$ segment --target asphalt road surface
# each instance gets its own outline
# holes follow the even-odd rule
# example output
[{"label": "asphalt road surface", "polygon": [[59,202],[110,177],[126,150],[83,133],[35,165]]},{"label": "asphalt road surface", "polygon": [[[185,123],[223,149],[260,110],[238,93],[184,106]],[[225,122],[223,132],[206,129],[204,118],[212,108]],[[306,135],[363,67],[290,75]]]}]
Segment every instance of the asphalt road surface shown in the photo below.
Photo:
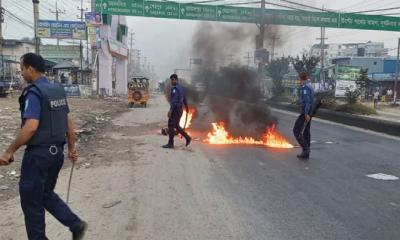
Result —
[{"label": "asphalt road surface", "polygon": [[[380,173],[400,176],[400,146],[398,140],[365,131],[361,131],[316,120],[312,122],[312,149],[310,161],[298,161],[295,157],[297,150],[281,150],[242,146],[203,147],[207,156],[222,164],[215,171],[213,185],[234,202],[241,223],[246,226],[242,239],[375,239],[400,239],[400,190],[398,181],[386,181],[370,178],[365,175]],[[290,137],[295,115],[274,110],[273,114],[279,118],[279,130]]]},{"label": "asphalt road surface", "polygon": [[[176,148],[172,150],[160,148],[168,139],[159,134],[161,127],[166,125],[167,103],[162,95],[153,95],[147,108],[133,108],[118,116],[114,116],[112,121],[81,154],[81,165],[76,169],[71,190],[71,208],[90,224],[86,239],[109,240],[256,240],[342,240],[350,239],[369,240],[400,240],[400,189],[398,180],[389,181],[371,178],[366,175],[381,173],[400,178],[400,139],[342,126],[315,119],[311,128],[313,141],[310,161],[299,161],[295,156],[301,149],[281,150],[255,146],[217,146],[195,141],[187,149],[182,139],[176,138]],[[19,240],[26,239],[23,217],[17,197],[0,203],[0,240]],[[46,235],[52,240],[70,239],[70,233],[51,216],[47,216]],[[291,130],[296,117],[290,113],[274,111],[279,120],[279,130],[294,143]],[[69,167],[61,172],[56,190],[64,199],[69,177]]]}]

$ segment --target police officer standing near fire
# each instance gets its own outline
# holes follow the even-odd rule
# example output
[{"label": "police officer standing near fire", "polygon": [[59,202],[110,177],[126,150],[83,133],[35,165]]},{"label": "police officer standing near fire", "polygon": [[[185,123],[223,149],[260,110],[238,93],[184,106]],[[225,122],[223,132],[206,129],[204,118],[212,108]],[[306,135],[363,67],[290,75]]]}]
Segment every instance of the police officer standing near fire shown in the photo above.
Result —
[{"label": "police officer standing near fire", "polygon": [[79,159],[75,147],[75,135],[72,121],[69,112],[65,91],[61,85],[50,83],[45,76],[44,58],[31,52],[21,56],[21,73],[24,79],[29,85],[23,92],[19,100],[22,123],[22,127],[14,142],[10,145],[4,154],[0,156],[0,165],[9,165],[13,160],[13,155],[21,146],[26,145],[24,156],[22,162],[19,188],[21,204],[25,219],[26,229],[29,240],[45,240],[45,209],[59,221],[70,229],[74,240],[82,239],[87,228],[87,224],[71,211],[67,205],[54,191],[58,175],[62,167],[64,160],[63,151],[67,136],[68,146],[68,157],[73,163]]},{"label": "police officer standing near fire", "polygon": [[311,119],[313,114],[314,98],[314,91],[312,87],[308,82],[308,73],[302,72],[299,76],[300,81],[301,85],[299,92],[300,101],[301,105],[301,113],[297,119],[294,126],[293,131],[295,137],[298,142],[302,148],[302,153],[296,156],[301,159],[308,159],[310,155],[311,134],[310,133]]},{"label": "police officer standing near fire", "polygon": [[168,131],[169,139],[168,144],[161,147],[166,148],[174,148],[174,142],[175,128],[186,140],[186,147],[191,143],[191,137],[183,130],[179,124],[183,113],[183,105],[188,113],[188,106],[185,94],[184,89],[178,82],[178,78],[177,74],[172,74],[170,77],[172,88],[171,86],[170,105],[170,109],[168,113]]}]

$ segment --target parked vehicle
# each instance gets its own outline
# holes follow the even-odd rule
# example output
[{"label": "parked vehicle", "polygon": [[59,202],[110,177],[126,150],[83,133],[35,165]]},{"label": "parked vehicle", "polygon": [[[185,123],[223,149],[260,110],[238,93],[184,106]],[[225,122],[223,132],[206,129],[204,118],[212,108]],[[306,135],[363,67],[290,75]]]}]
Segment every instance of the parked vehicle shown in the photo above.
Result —
[{"label": "parked vehicle", "polygon": [[149,89],[149,79],[145,77],[141,76],[135,76],[137,77],[132,77],[128,83],[128,103],[130,107],[132,107],[136,104],[139,104],[144,107],[147,107],[147,100],[148,102],[150,96]]}]

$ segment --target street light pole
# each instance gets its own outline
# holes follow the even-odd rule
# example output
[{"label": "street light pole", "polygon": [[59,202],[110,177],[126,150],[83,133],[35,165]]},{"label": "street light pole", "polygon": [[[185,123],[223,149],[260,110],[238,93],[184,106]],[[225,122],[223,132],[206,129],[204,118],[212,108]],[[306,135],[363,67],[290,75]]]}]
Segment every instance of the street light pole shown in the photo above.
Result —
[{"label": "street light pole", "polygon": [[260,19],[260,35],[259,44],[259,48],[263,48],[264,46],[264,39],[265,31],[264,18],[265,4],[265,0],[262,0],[261,2]]},{"label": "street light pole", "polygon": [[37,31],[37,24],[39,17],[39,0],[32,0],[33,4],[34,22],[34,36],[35,52],[36,54],[40,54],[40,39],[38,38]]},{"label": "street light pole", "polygon": [[[80,70],[81,70],[80,74],[82,85],[83,83],[83,47],[82,40],[80,40]],[[83,17],[84,11],[88,10],[87,9],[83,9],[83,0],[81,0],[81,4],[79,9],[79,7],[77,8],[80,12],[80,16],[78,16],[78,19],[80,19],[82,23],[83,21],[84,15]],[[87,26],[86,28],[86,35],[87,51],[88,51],[88,37]],[[88,53],[87,54],[87,59],[88,57]]]},{"label": "street light pole", "polygon": [[[257,47],[255,48],[260,49],[264,48],[264,44],[265,26],[264,16],[265,8],[265,0],[263,0],[261,1],[260,18],[260,32],[259,37],[256,42]],[[262,60],[261,60],[258,65],[258,73],[260,74],[262,73],[262,69],[264,64]]]}]

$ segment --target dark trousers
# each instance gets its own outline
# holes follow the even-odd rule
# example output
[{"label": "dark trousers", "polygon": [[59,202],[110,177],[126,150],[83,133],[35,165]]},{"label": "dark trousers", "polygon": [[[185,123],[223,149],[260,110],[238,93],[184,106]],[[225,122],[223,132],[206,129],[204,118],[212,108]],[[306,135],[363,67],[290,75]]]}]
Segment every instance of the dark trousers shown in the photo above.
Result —
[{"label": "dark trousers", "polygon": [[190,138],[189,137],[189,135],[180,127],[179,123],[183,113],[183,109],[181,108],[177,108],[179,109],[173,109],[171,115],[171,116],[168,121],[169,142],[169,144],[174,144],[175,129],[186,139]]},{"label": "dark trousers", "polygon": [[[51,155],[48,147],[27,147],[23,158],[21,170],[21,177],[19,185],[20,197],[22,209],[25,217],[25,222],[28,238],[30,240],[45,240],[45,209],[54,216],[59,222],[68,227],[73,231],[79,228],[81,224],[81,220],[70,209],[58,195],[54,191],[59,173],[62,167],[64,161],[63,146],[58,146],[56,155]],[[53,148],[53,153],[55,152]]]},{"label": "dark trousers", "polygon": [[307,124],[305,121],[305,116],[303,112],[297,119],[294,126],[293,131],[295,137],[299,144],[305,152],[306,151],[310,151],[311,134],[310,133],[311,119]]}]

